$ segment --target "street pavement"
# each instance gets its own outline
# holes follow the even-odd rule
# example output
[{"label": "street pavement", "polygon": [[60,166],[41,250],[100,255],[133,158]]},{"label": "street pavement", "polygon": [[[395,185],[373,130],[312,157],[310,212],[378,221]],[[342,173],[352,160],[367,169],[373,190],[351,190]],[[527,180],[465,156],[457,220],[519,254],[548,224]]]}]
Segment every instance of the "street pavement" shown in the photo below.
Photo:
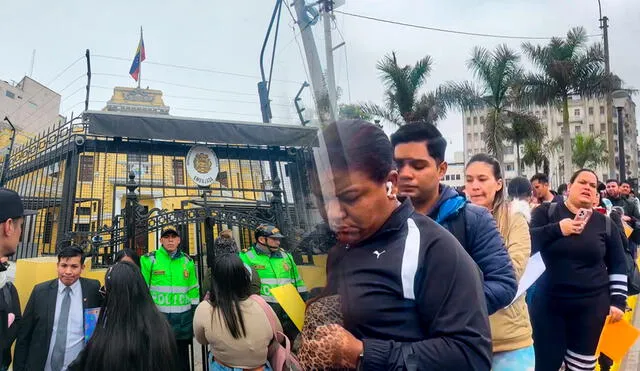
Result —
[{"label": "street pavement", "polygon": [[[640,371],[640,341],[636,341],[636,342],[627,355],[623,361],[620,368],[621,371]],[[635,311],[632,323],[636,328],[640,328],[640,307],[637,306]]]}]

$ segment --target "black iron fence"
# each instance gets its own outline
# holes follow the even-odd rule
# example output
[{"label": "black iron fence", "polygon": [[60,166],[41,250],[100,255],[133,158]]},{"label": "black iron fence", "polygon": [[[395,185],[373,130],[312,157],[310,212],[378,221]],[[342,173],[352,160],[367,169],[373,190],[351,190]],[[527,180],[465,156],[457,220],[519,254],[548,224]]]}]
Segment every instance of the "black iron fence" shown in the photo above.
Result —
[{"label": "black iron fence", "polygon": [[[179,226],[194,235],[193,225],[200,223],[206,224],[205,232],[215,235],[225,228],[233,228],[241,245],[246,246],[253,242],[251,229],[261,222],[271,222],[293,237],[308,231],[317,220],[309,194],[305,165],[311,149],[303,147],[208,143],[168,140],[140,139],[91,135],[88,124],[80,116],[54,126],[12,151],[4,179],[6,187],[16,190],[23,197],[27,208],[39,211],[28,222],[16,258],[54,254],[59,247],[75,243],[94,255],[94,263],[100,265],[109,264],[114,253],[124,247],[131,247],[145,253],[154,242],[154,234],[165,225]],[[185,163],[188,150],[195,145],[205,145],[217,155],[219,171],[215,182],[206,188],[199,187],[188,176]],[[288,248],[295,249],[295,243],[290,243]],[[194,245],[190,251],[198,251]],[[299,253],[296,260],[302,261]]]}]

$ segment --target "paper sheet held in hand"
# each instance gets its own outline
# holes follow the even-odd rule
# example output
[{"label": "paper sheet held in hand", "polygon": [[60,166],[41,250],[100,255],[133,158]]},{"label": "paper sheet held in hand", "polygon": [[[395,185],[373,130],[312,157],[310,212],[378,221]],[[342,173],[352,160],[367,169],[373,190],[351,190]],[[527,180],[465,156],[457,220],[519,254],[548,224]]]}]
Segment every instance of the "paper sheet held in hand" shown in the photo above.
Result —
[{"label": "paper sheet held in hand", "polygon": [[540,252],[537,252],[529,259],[526,267],[518,285],[517,293],[510,305],[514,302],[524,294],[526,293],[527,289],[533,285],[536,281],[543,273],[545,271],[546,267],[542,259]]}]

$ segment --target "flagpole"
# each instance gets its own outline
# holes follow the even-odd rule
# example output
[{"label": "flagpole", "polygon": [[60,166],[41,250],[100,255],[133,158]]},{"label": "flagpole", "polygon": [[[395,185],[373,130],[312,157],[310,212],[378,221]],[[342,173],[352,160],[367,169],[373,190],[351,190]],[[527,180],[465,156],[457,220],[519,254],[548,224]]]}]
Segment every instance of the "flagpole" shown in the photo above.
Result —
[{"label": "flagpole", "polygon": [[[142,60],[141,56],[142,50],[140,50],[140,58],[139,65],[138,84],[138,89],[142,88],[141,87],[141,83],[142,67]],[[143,38],[143,34],[142,25],[140,28],[140,33],[141,33],[139,45],[141,45]]]}]

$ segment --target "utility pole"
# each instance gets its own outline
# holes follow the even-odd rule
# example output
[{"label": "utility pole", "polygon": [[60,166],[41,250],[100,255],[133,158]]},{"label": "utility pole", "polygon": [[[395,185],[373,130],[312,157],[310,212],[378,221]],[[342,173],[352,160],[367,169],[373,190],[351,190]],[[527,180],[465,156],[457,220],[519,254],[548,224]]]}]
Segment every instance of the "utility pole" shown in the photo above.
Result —
[{"label": "utility pole", "polygon": [[[610,178],[616,178],[615,148],[614,135],[614,125],[612,116],[613,108],[611,92],[609,91],[606,95],[606,100],[607,130],[607,136],[608,160],[609,174]],[[609,51],[608,28],[608,17],[602,16],[601,1],[598,0],[600,21],[600,28],[603,32],[604,55],[605,61],[605,72],[608,78],[610,74],[610,58]]]},{"label": "utility pole", "polygon": [[312,90],[317,111],[322,124],[327,124],[335,120],[336,116],[335,112],[332,107],[320,60],[311,27],[317,20],[319,15],[312,6],[307,7],[304,0],[295,0],[293,4],[296,12],[297,22],[301,35],[305,52],[306,59],[310,75]]},{"label": "utility pole", "polygon": [[12,123],[6,115],[4,119],[11,127],[12,134],[8,151],[4,158],[3,167],[2,173],[0,179],[0,186],[4,186],[6,182],[7,175],[9,168],[9,163],[15,140],[16,134],[16,128]]},{"label": "utility pole", "polygon": [[334,49],[332,40],[331,21],[334,3],[333,0],[324,0],[322,7],[323,13],[322,13],[324,28],[325,48],[327,68],[327,75],[328,91],[331,108],[336,115],[338,111],[337,106],[337,94],[335,78],[335,73],[333,53]]}]

